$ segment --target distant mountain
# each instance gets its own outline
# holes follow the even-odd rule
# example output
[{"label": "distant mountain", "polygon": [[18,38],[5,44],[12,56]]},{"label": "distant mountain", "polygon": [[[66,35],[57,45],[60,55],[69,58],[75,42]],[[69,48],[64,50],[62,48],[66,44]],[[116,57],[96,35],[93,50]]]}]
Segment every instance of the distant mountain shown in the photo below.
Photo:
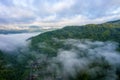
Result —
[{"label": "distant mountain", "polygon": [[120,24],[120,20],[116,20],[114,21],[110,21],[107,23],[119,24]]},{"label": "distant mountain", "polygon": [[11,34],[22,33],[26,33],[30,31],[25,30],[0,30],[0,34]]},{"label": "distant mountain", "polygon": [[0,34],[10,34],[23,33],[36,32],[45,32],[53,30],[56,30],[58,28],[41,28],[38,26],[32,25],[34,26],[29,26],[29,29],[17,30],[9,30],[11,29],[8,30],[4,29],[0,29]]}]

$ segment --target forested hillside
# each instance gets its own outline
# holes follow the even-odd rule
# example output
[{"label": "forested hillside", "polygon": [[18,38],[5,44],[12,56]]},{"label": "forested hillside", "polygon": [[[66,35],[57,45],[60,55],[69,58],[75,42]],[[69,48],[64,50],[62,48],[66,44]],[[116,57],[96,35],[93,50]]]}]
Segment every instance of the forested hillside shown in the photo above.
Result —
[{"label": "forested hillside", "polygon": [[[50,54],[50,55],[55,54],[57,49],[63,47],[61,43],[57,43],[55,42],[55,38],[58,39],[71,39],[69,38],[74,39],[88,39],[102,41],[114,41],[120,43],[120,26],[119,22],[115,22],[117,23],[111,23],[97,24],[99,25],[95,24],[91,24],[83,26],[71,26],[65,27],[62,29],[57,30],[44,33],[32,38],[31,44],[33,49],[39,50],[41,53],[45,53],[43,52]],[[38,43],[43,43],[41,42],[45,42],[47,47],[48,48],[43,48],[42,46],[42,48],[38,46]],[[120,50],[120,47],[117,49]],[[53,50],[49,49],[52,48],[53,48]]]}]

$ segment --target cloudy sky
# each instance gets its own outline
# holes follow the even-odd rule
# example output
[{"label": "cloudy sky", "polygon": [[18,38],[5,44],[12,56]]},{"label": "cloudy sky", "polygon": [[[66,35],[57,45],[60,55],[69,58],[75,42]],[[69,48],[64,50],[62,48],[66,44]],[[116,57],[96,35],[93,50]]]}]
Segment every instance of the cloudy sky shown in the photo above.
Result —
[{"label": "cloudy sky", "polygon": [[0,0],[0,29],[24,29],[29,28],[24,26],[34,25],[38,25],[44,27],[56,27],[68,25],[81,25],[91,23],[98,23],[105,22],[107,21],[120,19],[120,0]]}]

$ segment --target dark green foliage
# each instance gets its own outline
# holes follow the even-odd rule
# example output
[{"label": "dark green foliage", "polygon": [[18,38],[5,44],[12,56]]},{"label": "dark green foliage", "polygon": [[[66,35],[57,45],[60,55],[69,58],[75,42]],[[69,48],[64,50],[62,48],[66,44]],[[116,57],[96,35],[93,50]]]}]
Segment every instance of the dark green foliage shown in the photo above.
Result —
[{"label": "dark green foliage", "polygon": [[29,72],[29,69],[26,68],[27,62],[26,64],[24,60],[24,62],[20,62],[17,60],[17,56],[5,53],[4,53],[0,51],[0,80],[26,80],[24,79],[28,76]]}]

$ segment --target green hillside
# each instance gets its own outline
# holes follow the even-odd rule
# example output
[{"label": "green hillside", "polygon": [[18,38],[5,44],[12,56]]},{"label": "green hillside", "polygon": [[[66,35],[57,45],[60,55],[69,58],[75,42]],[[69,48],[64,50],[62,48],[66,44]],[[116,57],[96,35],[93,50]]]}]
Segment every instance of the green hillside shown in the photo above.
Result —
[{"label": "green hillside", "polygon": [[[31,48],[37,50],[38,52],[46,54],[46,53],[51,55],[55,55],[57,51],[57,49],[63,47],[62,43],[59,43],[55,42],[55,38],[58,39],[89,39],[101,41],[114,41],[120,43],[120,24],[114,23],[116,24],[112,23],[106,23],[102,24],[91,24],[83,26],[69,26],[65,27],[62,29],[57,30],[44,33],[39,35],[32,38],[31,44]],[[42,43],[46,44],[47,47],[39,47],[38,42],[39,44]],[[120,47],[117,49],[120,50]]]},{"label": "green hillside", "polygon": [[[52,58],[53,57],[55,57],[59,55],[58,53],[61,49],[67,51],[69,51],[73,49],[77,50],[76,47],[74,49],[73,46],[75,44],[71,44],[65,45],[65,40],[71,39],[80,40],[84,39],[88,39],[94,42],[94,41],[98,41],[107,42],[105,41],[117,42],[118,44],[118,46],[116,50],[117,51],[119,52],[120,50],[120,21],[112,21],[110,22],[109,22],[101,24],[90,24],[83,26],[68,26],[61,29],[56,30],[47,32],[39,35],[32,38],[31,39],[30,49],[31,51],[33,50],[40,54],[43,54],[48,56],[48,60]],[[66,80],[108,80],[110,79],[106,77],[108,76],[113,77],[114,72],[114,68],[117,69],[116,70],[115,75],[117,76],[113,80],[120,80],[120,64],[115,65],[117,66],[116,68],[114,64],[114,67],[103,57],[101,57],[99,56],[98,58],[94,60],[88,65],[88,69],[85,68],[85,71],[83,68],[82,72],[77,71],[77,75],[75,77],[69,76],[69,78],[67,79]],[[82,52],[80,48],[78,54],[83,57],[80,58],[86,58],[88,54],[89,56],[89,50],[83,51]],[[58,80],[60,79],[57,79],[57,72],[54,76],[49,74],[49,76],[51,76],[55,78],[55,79],[52,80]],[[98,67],[99,67],[96,71],[90,72],[93,70]],[[64,80],[65,80],[65,77],[61,76],[64,78],[62,79],[61,77],[60,80]],[[46,70],[47,66],[44,65],[44,67]],[[41,70],[42,69],[38,69],[37,71]],[[69,55],[71,53],[70,51]],[[60,66],[58,67],[62,68]],[[45,80],[42,78],[41,78],[41,79]],[[40,75],[39,78],[40,80]],[[58,64],[60,65],[62,64]],[[41,66],[40,64],[39,66]],[[113,79],[111,78],[111,80]],[[109,73],[110,72],[112,73]],[[108,75],[109,74],[111,75]]]}]

